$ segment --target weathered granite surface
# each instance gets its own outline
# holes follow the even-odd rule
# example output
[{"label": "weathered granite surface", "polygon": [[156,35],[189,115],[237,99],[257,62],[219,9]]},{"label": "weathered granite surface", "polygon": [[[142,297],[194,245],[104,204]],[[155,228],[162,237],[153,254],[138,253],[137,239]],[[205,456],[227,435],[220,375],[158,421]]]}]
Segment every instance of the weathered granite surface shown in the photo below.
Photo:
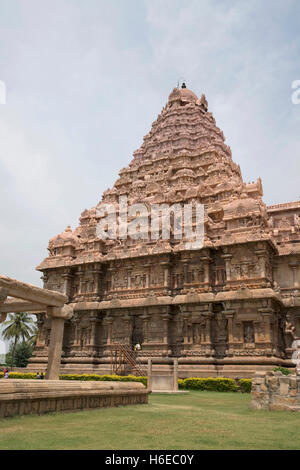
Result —
[{"label": "weathered granite surface", "polygon": [[271,372],[273,371],[267,373],[257,372],[252,380],[251,403],[251,407],[254,409],[277,410],[300,411],[300,375],[290,375],[286,376],[280,372]]},{"label": "weathered granite surface", "polygon": [[78,381],[34,380],[0,379],[0,418],[9,417],[16,415],[35,414],[41,414],[49,412],[71,411],[136,404],[144,404],[148,403],[148,396],[149,392],[142,383],[134,382],[86,382]]}]

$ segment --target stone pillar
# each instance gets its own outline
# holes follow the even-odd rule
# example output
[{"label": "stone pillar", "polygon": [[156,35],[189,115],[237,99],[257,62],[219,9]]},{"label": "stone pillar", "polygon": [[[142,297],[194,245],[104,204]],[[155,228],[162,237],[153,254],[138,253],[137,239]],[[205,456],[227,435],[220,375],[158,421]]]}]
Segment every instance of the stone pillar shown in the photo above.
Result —
[{"label": "stone pillar", "polygon": [[148,362],[147,377],[148,375],[147,387],[148,391],[151,391],[152,387],[152,359],[150,358],[149,357]]},{"label": "stone pillar", "polygon": [[228,355],[232,355],[233,353],[232,349],[233,349],[234,344],[233,331],[233,318],[235,311],[236,310],[226,310],[224,311],[223,312],[224,316],[227,320],[228,322],[227,326],[228,330]]},{"label": "stone pillar", "polygon": [[150,267],[149,263],[145,263],[144,265],[145,273],[145,288],[149,288],[150,284]]},{"label": "stone pillar", "polygon": [[107,345],[109,345],[111,344],[112,334],[112,327],[113,319],[108,313],[105,318],[105,321],[107,329]]},{"label": "stone pillar", "polygon": [[99,322],[98,313],[96,312],[92,312],[89,318],[90,326],[90,340],[88,346],[94,347],[95,345],[96,347],[96,339],[97,325]]},{"label": "stone pillar", "polygon": [[185,285],[188,284],[188,262],[187,260],[183,260],[183,286],[187,286]]},{"label": "stone pillar", "polygon": [[184,346],[190,344],[189,339],[189,334],[188,330],[189,326],[188,325],[189,313],[187,312],[183,312],[183,342]]},{"label": "stone pillar", "polygon": [[79,330],[80,330],[79,328],[80,320],[80,316],[78,312],[77,311],[74,318],[72,321],[74,325],[74,335],[73,342],[72,346],[75,346],[76,347],[80,345]]},{"label": "stone pillar", "polygon": [[143,321],[143,343],[144,345],[148,343],[149,337],[149,323],[150,315],[146,313],[145,314],[141,316],[141,317]]},{"label": "stone pillar", "polygon": [[261,313],[264,323],[264,330],[265,342],[268,343],[272,343],[271,321],[274,311],[272,310],[274,309],[266,308],[261,308],[257,310]]},{"label": "stone pillar", "polygon": [[231,254],[227,254],[222,256],[225,261],[226,269],[226,280],[227,282],[231,280],[231,268],[230,270],[231,264],[231,260],[232,256]]},{"label": "stone pillar", "polygon": [[170,316],[168,313],[166,313],[162,315],[162,319],[164,322],[163,342],[163,343],[167,345],[168,343],[168,323],[171,317]]},{"label": "stone pillar", "polygon": [[71,294],[71,280],[73,276],[72,277],[71,273],[65,273],[61,275],[64,280],[63,290],[63,294],[65,294],[70,300]]},{"label": "stone pillar", "polygon": [[262,250],[256,250],[255,252],[258,257],[258,262],[260,270],[260,274],[261,278],[265,278],[266,276],[266,262],[265,258],[266,254],[265,250],[261,249]]},{"label": "stone pillar", "polygon": [[163,261],[159,263],[162,267],[163,271],[163,285],[166,289],[167,288],[169,287],[169,262],[167,261]]},{"label": "stone pillar", "polygon": [[131,342],[133,326],[132,321],[133,323],[133,318],[126,313],[122,318],[124,322],[125,326],[125,330],[127,331],[127,334],[126,334],[128,342],[126,343],[130,346],[131,346]]},{"label": "stone pillar", "polygon": [[298,287],[299,289],[299,284],[297,278],[297,270],[299,266],[300,265],[296,262],[292,263],[289,263],[290,268],[291,266],[292,271],[293,287],[297,289]]},{"label": "stone pillar", "polygon": [[49,349],[48,354],[48,364],[46,374],[46,380],[59,380],[59,373],[61,361],[62,347],[64,328],[64,318],[52,318],[51,325],[51,332]]},{"label": "stone pillar", "polygon": [[73,313],[73,309],[70,305],[65,305],[61,308],[51,307],[47,307],[47,314],[52,317],[51,326],[51,331],[49,348],[48,353],[48,364],[46,374],[46,380],[58,380],[59,378],[63,340],[64,326],[64,322],[72,317]]},{"label": "stone pillar", "polygon": [[176,391],[178,390],[178,358],[174,358],[173,363],[173,390]]},{"label": "stone pillar", "polygon": [[76,274],[78,274],[79,280],[78,295],[80,296],[83,292],[83,273],[84,272],[80,271]]},{"label": "stone pillar", "polygon": [[96,264],[95,267],[91,272],[93,276],[94,280],[94,294],[98,296],[100,291],[100,279],[101,267],[98,267]]},{"label": "stone pillar", "polygon": [[131,289],[131,271],[128,270],[127,275],[128,276],[127,279],[127,288],[130,289]]},{"label": "stone pillar", "polygon": [[212,314],[210,313],[205,316],[205,337],[206,351],[206,355],[209,356],[212,354],[212,345],[211,330]]},{"label": "stone pillar", "polygon": [[207,256],[201,258],[203,262],[204,270],[204,283],[208,285],[208,287],[210,283],[209,268],[210,262],[210,258]]}]

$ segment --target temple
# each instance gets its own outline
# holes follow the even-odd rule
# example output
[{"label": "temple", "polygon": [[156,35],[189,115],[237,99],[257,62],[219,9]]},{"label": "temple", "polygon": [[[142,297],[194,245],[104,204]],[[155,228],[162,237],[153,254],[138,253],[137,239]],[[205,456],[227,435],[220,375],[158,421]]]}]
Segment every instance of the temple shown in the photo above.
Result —
[{"label": "temple", "polygon": [[[232,159],[230,148],[226,145],[223,133],[217,126],[204,95],[199,98],[185,86],[172,90],[166,104],[128,166],[120,171],[119,178],[111,189],[105,191],[99,204],[81,214],[79,226],[73,231],[70,227],[49,241],[49,255],[37,268],[43,275],[44,287],[65,294],[74,311],[73,317],[65,321],[61,370],[78,374],[84,372],[111,373],[111,352],[117,343],[129,348],[138,343],[142,346],[137,354],[140,362],[145,364],[150,357],[164,368],[170,357],[178,357],[179,376],[218,376],[248,377],[260,368],[270,368],[276,365],[292,367],[293,342],[300,337],[300,201],[267,207],[262,199],[263,193],[261,180],[245,184],[239,166]],[[198,249],[188,249],[185,243],[171,235],[168,240],[147,238],[106,240],[98,238],[99,208],[106,203],[118,207],[119,196],[126,196],[129,204],[183,204],[199,202],[205,206],[204,245]],[[35,350],[28,367],[42,369],[47,362],[51,323],[46,315],[41,312],[38,316],[39,332]]]}]

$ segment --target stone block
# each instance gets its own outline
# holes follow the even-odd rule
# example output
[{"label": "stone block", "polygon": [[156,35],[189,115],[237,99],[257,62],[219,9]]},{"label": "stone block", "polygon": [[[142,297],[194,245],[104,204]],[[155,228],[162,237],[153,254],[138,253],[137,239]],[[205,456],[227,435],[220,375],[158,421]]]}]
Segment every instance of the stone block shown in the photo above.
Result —
[{"label": "stone block", "polygon": [[280,395],[288,395],[289,391],[289,384],[285,382],[281,381],[280,380],[280,384],[279,391]]}]

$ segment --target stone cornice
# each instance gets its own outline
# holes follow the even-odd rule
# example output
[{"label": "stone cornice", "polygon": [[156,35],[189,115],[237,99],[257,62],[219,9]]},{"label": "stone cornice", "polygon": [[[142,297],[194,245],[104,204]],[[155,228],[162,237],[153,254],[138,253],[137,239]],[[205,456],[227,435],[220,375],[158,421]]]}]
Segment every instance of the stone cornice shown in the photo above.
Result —
[{"label": "stone cornice", "polygon": [[245,300],[268,299],[273,299],[283,304],[283,301],[279,293],[270,288],[262,289],[246,289],[222,292],[216,294],[210,293],[205,293],[201,294],[195,293],[184,295],[178,295],[174,297],[168,296],[155,297],[157,296],[134,299],[114,299],[110,301],[92,302],[81,302],[70,304],[74,307],[74,311],[91,310],[104,310],[113,309],[134,308],[156,306],[191,304],[208,303],[217,303],[232,300]]}]

